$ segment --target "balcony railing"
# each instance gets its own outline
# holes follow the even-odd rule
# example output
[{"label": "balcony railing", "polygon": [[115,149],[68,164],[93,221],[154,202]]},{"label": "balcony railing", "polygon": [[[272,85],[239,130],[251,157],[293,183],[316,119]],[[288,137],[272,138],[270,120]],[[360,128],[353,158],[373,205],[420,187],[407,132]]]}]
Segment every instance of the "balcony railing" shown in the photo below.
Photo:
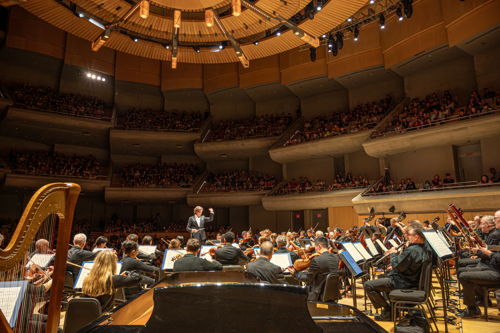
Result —
[{"label": "balcony railing", "polygon": [[111,122],[112,116],[112,109],[105,109],[104,114],[101,116],[96,116],[89,114],[75,114],[74,112],[66,111],[68,112],[62,111],[51,110],[40,108],[32,107],[16,101],[13,106],[21,109],[37,111],[49,113],[54,113],[62,115],[76,117],[81,118],[85,118],[89,119],[102,121]]},{"label": "balcony railing", "polygon": [[474,119],[480,117],[493,114],[500,114],[500,108],[495,108],[490,110],[484,111],[479,111],[478,113],[464,116],[460,117],[461,116],[456,115],[443,119],[435,120],[423,125],[402,129],[398,130],[396,129],[385,132],[386,131],[377,132],[373,132],[371,136],[372,139],[382,137],[392,136],[395,135],[402,134],[422,129],[446,124],[457,121]]}]

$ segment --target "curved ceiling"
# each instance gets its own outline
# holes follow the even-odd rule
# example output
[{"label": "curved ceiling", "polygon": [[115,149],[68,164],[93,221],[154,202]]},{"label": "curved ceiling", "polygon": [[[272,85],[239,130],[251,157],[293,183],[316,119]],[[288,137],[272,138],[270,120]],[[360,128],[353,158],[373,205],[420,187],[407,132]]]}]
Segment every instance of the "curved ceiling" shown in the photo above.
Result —
[{"label": "curved ceiling", "polygon": [[[171,43],[173,32],[173,9],[180,9],[182,13],[178,40],[183,47],[179,47],[178,62],[211,64],[237,62],[238,58],[231,46],[217,52],[207,46],[198,52],[186,45],[212,45],[223,42],[228,39],[216,26],[208,27],[204,21],[204,9],[211,8],[220,15],[220,20],[228,32],[241,42],[241,49],[249,60],[271,56],[300,46],[305,43],[289,29],[279,36],[266,34],[269,30],[277,29],[281,23],[274,21],[268,21],[253,11],[243,7],[240,16],[226,15],[231,9],[231,0],[150,0],[150,16],[145,19],[141,18],[136,10],[125,22],[119,24],[117,31],[113,31],[105,46],[123,52],[143,57],[161,60],[171,60],[171,51],[164,48]],[[89,16],[104,24],[115,22],[129,11],[138,0],[31,0],[26,2],[21,2],[21,6],[33,14],[53,25],[72,34],[89,41],[94,40],[104,31],[88,21]],[[316,13],[313,19],[305,19],[297,26],[313,37],[319,37],[341,24],[367,4],[368,0],[330,0],[323,5],[322,10]],[[311,0],[259,0],[250,2],[260,9],[272,15],[289,19],[304,10]],[[260,43],[256,46],[250,42],[242,42],[256,37]],[[80,18],[76,14],[76,8],[84,12],[87,17]],[[138,42],[134,42],[130,36],[138,36]]]}]

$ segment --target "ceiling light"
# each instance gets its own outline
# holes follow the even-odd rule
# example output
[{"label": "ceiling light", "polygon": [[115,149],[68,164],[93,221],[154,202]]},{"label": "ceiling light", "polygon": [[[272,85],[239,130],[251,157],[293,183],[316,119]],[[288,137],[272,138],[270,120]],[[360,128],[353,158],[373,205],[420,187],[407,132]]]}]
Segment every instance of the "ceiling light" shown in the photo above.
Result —
[{"label": "ceiling light", "polygon": [[375,0],[370,0],[369,2],[370,4],[374,4],[375,2]]},{"label": "ceiling light", "polygon": [[97,80],[99,80],[100,82],[101,78],[100,76],[99,76],[97,76]]},{"label": "ceiling light", "polygon": [[92,18],[89,18],[88,21],[98,27],[102,29],[103,30],[105,30],[106,29],[104,25],[98,21]]},{"label": "ceiling light", "polygon": [[87,73],[86,76],[89,78],[91,78],[92,74],[91,73]]},{"label": "ceiling light", "polygon": [[276,35],[279,36],[281,35],[281,32],[279,31],[277,31]]},{"label": "ceiling light", "polygon": [[80,12],[79,14],[78,12],[78,16],[81,18],[85,17],[84,13]]},{"label": "ceiling light", "polygon": [[149,16],[150,6],[149,1],[145,0],[142,0],[140,4],[139,11],[139,16],[144,19],[147,19]]},{"label": "ceiling light", "polygon": [[135,37],[132,39],[134,42],[138,42],[139,40],[139,39]]},{"label": "ceiling light", "polygon": [[105,82],[107,80],[103,77],[102,76],[102,81]]},{"label": "ceiling light", "polygon": [[221,44],[217,47],[221,50],[224,49],[224,45]]},{"label": "ceiling light", "polygon": [[255,41],[252,43],[256,46],[259,45],[259,41]]},{"label": "ceiling light", "polygon": [[209,10],[211,9],[205,11],[205,22],[207,26],[208,27],[212,27],[214,24],[214,14],[213,10]]},{"label": "ceiling light", "polygon": [[235,16],[240,16],[241,12],[241,0],[232,0],[232,15]]},{"label": "ceiling light", "polygon": [[379,19],[380,29],[385,29],[385,17],[383,13],[382,12],[379,16]]},{"label": "ceiling light", "polygon": [[323,33],[322,38],[326,38],[326,34],[324,34]]},{"label": "ceiling light", "polygon": [[348,22],[352,22],[352,18],[350,16],[347,20]]},{"label": "ceiling light", "polygon": [[94,75],[93,73],[91,76],[92,79],[95,79],[96,77],[95,73]]},{"label": "ceiling light", "polygon": [[354,29],[354,41],[357,41],[359,36],[359,28],[357,24]]},{"label": "ceiling light", "polygon": [[165,49],[168,49],[166,50],[170,49],[170,45],[169,44],[166,44],[164,45]]},{"label": "ceiling light", "polygon": [[321,5],[318,5],[316,8],[317,11],[321,11],[322,7]]},{"label": "ceiling light", "polygon": [[396,15],[398,16],[398,20],[401,21],[403,21],[404,17],[403,15],[401,6],[399,6],[396,10]]}]

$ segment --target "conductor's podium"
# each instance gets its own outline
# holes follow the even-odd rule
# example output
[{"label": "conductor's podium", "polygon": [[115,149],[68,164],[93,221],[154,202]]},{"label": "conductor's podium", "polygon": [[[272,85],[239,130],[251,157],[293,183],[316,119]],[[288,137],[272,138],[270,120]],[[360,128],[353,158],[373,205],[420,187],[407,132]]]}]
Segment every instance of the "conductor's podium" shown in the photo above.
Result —
[{"label": "conductor's podium", "polygon": [[104,315],[78,332],[90,332],[95,333],[124,332],[145,333],[168,332],[273,332],[312,332],[353,332],[360,333],[387,332],[358,310],[349,306],[330,303],[306,302],[307,293],[304,287],[285,285],[275,285],[258,283],[250,274],[238,272],[187,272],[169,274],[151,289],[117,308],[112,313]]}]

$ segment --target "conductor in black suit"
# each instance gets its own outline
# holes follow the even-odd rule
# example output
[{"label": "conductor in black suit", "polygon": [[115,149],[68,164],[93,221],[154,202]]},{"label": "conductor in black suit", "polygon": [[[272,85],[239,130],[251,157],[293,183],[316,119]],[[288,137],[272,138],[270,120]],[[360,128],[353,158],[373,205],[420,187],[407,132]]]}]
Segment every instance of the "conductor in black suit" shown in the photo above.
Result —
[{"label": "conductor in black suit", "polygon": [[204,244],[206,240],[205,223],[214,221],[214,212],[212,208],[209,208],[209,213],[210,213],[209,217],[202,215],[204,209],[200,206],[196,206],[194,209],[194,216],[189,217],[187,226],[186,230],[191,233],[191,237],[199,240],[200,244]]}]

